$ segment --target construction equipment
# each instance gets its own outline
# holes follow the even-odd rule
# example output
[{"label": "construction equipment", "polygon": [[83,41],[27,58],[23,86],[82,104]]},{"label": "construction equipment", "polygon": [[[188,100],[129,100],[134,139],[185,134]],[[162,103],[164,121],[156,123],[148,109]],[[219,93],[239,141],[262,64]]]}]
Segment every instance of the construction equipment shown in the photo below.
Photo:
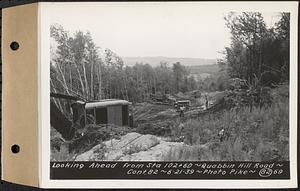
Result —
[{"label": "construction equipment", "polygon": [[185,111],[189,109],[191,105],[191,101],[189,100],[179,100],[175,102],[174,105],[175,109],[179,112],[181,107],[184,107],[185,109]]},{"label": "construction equipment", "polygon": [[112,124],[120,126],[133,126],[133,120],[132,115],[129,114],[129,106],[131,103],[125,100],[118,100],[114,99],[93,101],[88,101],[76,96],[73,96],[55,93],[50,93],[50,97],[53,98],[64,99],[70,102],[72,102],[69,109],[72,111],[72,120],[68,119],[64,113],[58,107],[52,98],[51,100],[50,109],[50,122],[51,126],[57,130],[61,134],[64,139],[69,140],[75,137],[78,132],[86,126],[90,124],[98,125],[105,124]]}]

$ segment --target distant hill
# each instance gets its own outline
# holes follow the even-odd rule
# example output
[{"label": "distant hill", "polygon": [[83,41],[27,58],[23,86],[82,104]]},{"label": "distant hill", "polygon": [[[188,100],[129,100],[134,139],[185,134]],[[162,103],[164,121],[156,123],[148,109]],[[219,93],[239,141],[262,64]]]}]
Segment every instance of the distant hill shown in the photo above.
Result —
[{"label": "distant hill", "polygon": [[190,76],[192,76],[197,80],[202,80],[211,76],[219,72],[220,71],[220,67],[216,64],[212,64],[210,65],[203,65],[187,66],[190,72]]},{"label": "distant hill", "polygon": [[213,74],[218,73],[220,71],[220,67],[216,64],[212,64],[210,65],[201,65],[189,66],[187,67],[190,71],[191,74],[204,74],[202,73]]},{"label": "distant hill", "polygon": [[212,59],[194,58],[185,58],[167,57],[122,57],[123,61],[124,61],[125,65],[132,66],[136,64],[137,62],[140,63],[149,64],[152,66],[160,66],[158,65],[162,62],[165,62],[171,64],[178,62],[185,66],[192,66],[205,65],[209,65],[216,64],[216,59]]}]

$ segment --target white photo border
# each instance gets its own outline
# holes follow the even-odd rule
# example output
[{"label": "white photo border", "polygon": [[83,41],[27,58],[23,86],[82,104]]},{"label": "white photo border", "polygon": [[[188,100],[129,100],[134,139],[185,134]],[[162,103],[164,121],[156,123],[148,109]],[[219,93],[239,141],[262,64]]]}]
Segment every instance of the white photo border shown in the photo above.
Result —
[{"label": "white photo border", "polygon": [[[298,62],[298,35],[297,31],[298,27],[298,2],[285,1],[265,2],[246,2],[241,2],[54,2],[39,2],[39,67],[38,71],[39,81],[39,101],[39,169],[39,177],[40,187],[45,188],[297,188],[297,114]],[[289,109],[290,125],[290,132],[289,130],[290,142],[289,146],[290,152],[290,180],[198,180],[122,180],[118,179],[100,180],[51,180],[50,177],[50,88],[50,33],[51,15],[55,13],[56,6],[62,6],[66,7],[66,14],[68,14],[68,9],[72,9],[73,6],[120,6],[128,3],[133,4],[142,4],[145,6],[150,3],[171,3],[180,6],[187,4],[199,4],[213,10],[218,9],[224,9],[224,11],[254,11],[291,12],[290,29],[290,105]],[[79,14],[90,14],[88,13],[77,13]]]}]

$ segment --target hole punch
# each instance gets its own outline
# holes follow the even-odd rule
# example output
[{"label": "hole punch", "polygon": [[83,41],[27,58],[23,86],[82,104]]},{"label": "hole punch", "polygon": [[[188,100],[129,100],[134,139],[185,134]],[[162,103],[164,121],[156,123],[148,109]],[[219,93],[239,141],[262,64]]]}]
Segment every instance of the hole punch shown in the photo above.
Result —
[{"label": "hole punch", "polygon": [[10,45],[10,48],[15,51],[19,49],[20,46],[19,43],[14,41],[14,43],[13,41]]},{"label": "hole punch", "polygon": [[20,152],[20,148],[19,145],[13,145],[11,148],[12,153],[16,154]]}]

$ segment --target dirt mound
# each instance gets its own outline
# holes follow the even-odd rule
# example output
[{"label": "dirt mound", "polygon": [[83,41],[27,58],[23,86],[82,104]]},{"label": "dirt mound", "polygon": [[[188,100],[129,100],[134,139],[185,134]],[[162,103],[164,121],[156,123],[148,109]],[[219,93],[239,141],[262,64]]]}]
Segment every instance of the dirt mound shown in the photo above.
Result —
[{"label": "dirt mound", "polygon": [[184,143],[171,142],[167,142],[158,137],[151,135],[142,135],[138,133],[129,133],[118,139],[113,139],[102,143],[94,147],[90,150],[76,157],[76,161],[85,161],[116,160],[121,161],[132,160],[136,161],[137,160],[157,160],[155,161],[163,160],[164,154],[168,152],[171,148],[178,147],[184,145]]}]

